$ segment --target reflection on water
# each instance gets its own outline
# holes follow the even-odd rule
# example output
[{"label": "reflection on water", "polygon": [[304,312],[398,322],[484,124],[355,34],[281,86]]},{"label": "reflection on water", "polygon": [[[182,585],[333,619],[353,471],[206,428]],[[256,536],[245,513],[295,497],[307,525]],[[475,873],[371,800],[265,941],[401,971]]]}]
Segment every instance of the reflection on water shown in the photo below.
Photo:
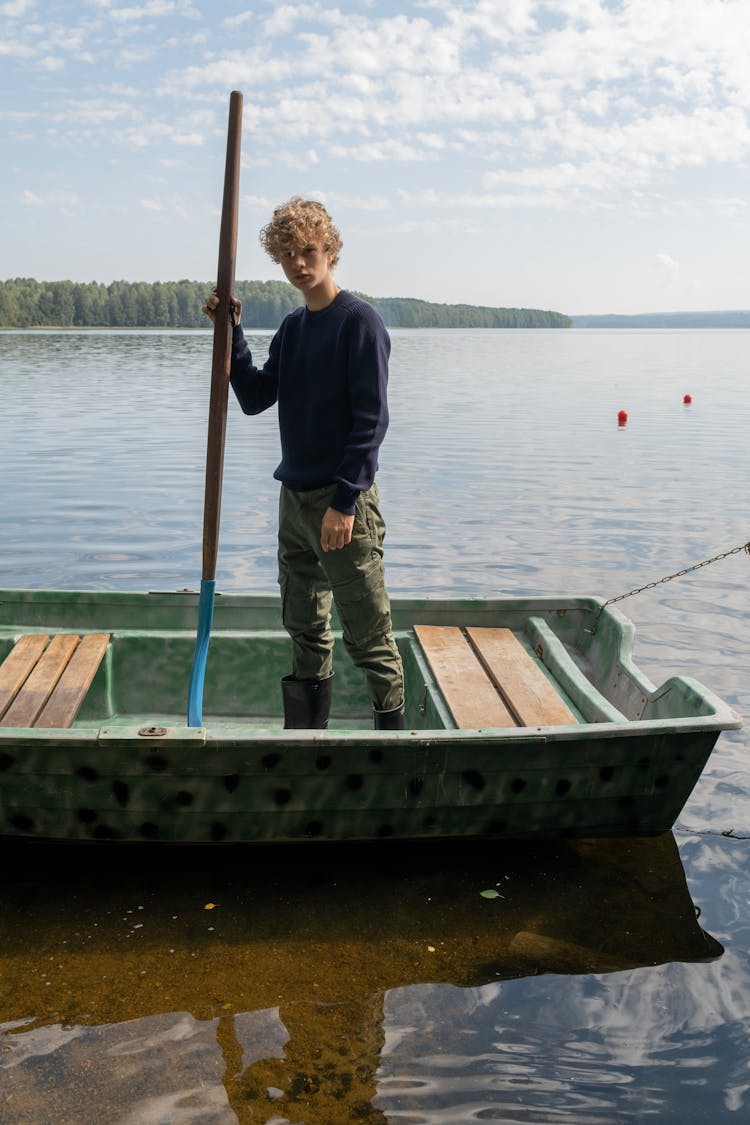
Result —
[{"label": "reflection on water", "polygon": [[[258,852],[211,858],[197,851],[106,853],[106,860],[64,851],[0,851],[0,1124],[179,1125],[189,1123],[467,1125],[471,1122],[608,1125],[654,1118],[672,1125],[744,1121],[750,1100],[747,1054],[750,1002],[750,785],[747,729],[724,734],[678,822],[679,861],[673,840],[415,853],[359,853],[353,860]],[[393,332],[391,418],[379,479],[388,521],[387,562],[390,588],[400,595],[594,594],[610,598],[747,541],[750,413],[749,332],[481,332]],[[0,588],[194,589],[199,582],[211,333],[0,333],[4,487],[0,491]],[[696,677],[750,718],[749,559],[739,554],[622,603],[637,625],[635,660],[658,683],[675,673]],[[247,420],[230,399],[217,584],[226,591],[274,591],[278,440],[275,411]],[[270,336],[258,333],[253,345],[261,358]]]},{"label": "reflection on water", "polygon": [[[401,847],[254,848],[233,850],[76,848],[3,847],[4,911],[1,930],[0,1052],[7,1120],[32,1124],[53,1091],[58,1120],[304,1122],[309,1125],[396,1120],[400,1104],[412,1105],[420,1120],[461,1120],[452,1092],[457,1074],[479,1108],[493,1106],[500,1073],[535,1079],[540,1106],[550,1106],[558,1069],[572,1064],[538,1051],[540,1029],[564,1041],[571,1025],[616,1031],[631,997],[638,994],[641,1057],[681,1030],[664,1018],[663,1003],[670,989],[663,975],[646,991],[629,970],[673,962],[713,962],[724,950],[699,924],[674,840],[670,833],[655,840]],[[516,1014],[512,980],[540,974],[576,974],[575,979],[549,977]],[[508,1025],[496,1041],[486,1022],[507,1017]],[[489,1086],[483,1080],[490,1056],[494,1078]],[[76,1110],[84,1087],[89,1108]],[[634,1048],[627,1065],[640,1066]]]}]

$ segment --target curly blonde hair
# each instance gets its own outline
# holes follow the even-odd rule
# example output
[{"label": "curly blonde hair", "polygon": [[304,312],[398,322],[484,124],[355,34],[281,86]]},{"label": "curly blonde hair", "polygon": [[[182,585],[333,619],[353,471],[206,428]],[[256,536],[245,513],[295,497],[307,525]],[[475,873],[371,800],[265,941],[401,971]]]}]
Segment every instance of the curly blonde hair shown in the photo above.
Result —
[{"label": "curly blonde hair", "polygon": [[275,208],[272,219],[260,232],[260,242],[274,262],[280,262],[285,250],[300,249],[312,241],[319,241],[324,249],[330,252],[332,269],[337,264],[343,243],[339,232],[326,208],[320,203],[297,196]]}]

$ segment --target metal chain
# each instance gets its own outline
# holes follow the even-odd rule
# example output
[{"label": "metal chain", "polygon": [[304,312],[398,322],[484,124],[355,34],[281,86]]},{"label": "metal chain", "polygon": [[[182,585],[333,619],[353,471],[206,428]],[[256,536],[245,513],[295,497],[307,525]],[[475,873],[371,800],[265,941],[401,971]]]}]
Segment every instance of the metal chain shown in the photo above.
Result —
[{"label": "metal chain", "polygon": [[750,554],[750,541],[695,564],[617,596],[609,599],[602,604],[592,625],[591,632],[595,631],[599,618],[606,607],[632,596],[651,589],[677,578],[743,551]]},{"label": "metal chain", "polygon": [[694,571],[743,551],[750,554],[750,541],[747,542],[710,558],[634,589],[604,602],[602,608],[665,583]]}]

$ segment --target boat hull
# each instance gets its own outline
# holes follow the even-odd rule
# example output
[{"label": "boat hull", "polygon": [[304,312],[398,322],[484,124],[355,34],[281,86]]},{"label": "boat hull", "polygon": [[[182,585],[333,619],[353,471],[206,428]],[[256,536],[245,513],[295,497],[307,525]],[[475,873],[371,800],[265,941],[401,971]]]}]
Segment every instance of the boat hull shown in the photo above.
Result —
[{"label": "boat hull", "polygon": [[[669,830],[698,780],[721,731],[741,725],[734,711],[695,681],[675,677],[656,689],[632,662],[633,627],[627,619],[590,598],[500,599],[493,601],[394,601],[394,621],[407,675],[407,728],[399,732],[370,730],[370,706],[360,674],[337,656],[336,702],[328,731],[282,730],[278,680],[288,669],[288,642],[279,625],[276,598],[219,595],[207,668],[203,727],[189,727],[179,709],[186,699],[197,616],[196,594],[122,594],[3,591],[0,597],[0,657],[21,634],[43,630],[108,631],[113,640],[76,721],[70,729],[0,728],[0,835],[46,839],[230,843],[404,838],[653,835]],[[412,632],[416,622],[508,626],[521,636],[577,715],[571,725],[456,730]]]}]

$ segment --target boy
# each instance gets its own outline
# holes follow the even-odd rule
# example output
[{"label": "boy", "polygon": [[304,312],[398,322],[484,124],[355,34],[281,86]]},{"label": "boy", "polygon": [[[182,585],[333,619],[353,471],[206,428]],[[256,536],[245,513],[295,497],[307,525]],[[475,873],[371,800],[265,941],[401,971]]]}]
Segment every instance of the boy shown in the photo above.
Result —
[{"label": "boy", "polygon": [[[255,366],[240,324],[241,302],[231,298],[233,333],[231,385],[244,413],[257,414],[278,402],[282,460],[273,475],[280,481],[278,556],[283,623],[292,640],[292,673],[281,680],[285,728],[325,728],[328,724],[333,676],[330,610],[334,599],[342,627],[344,643],[355,664],[364,670],[373,703],[375,729],[401,729],[404,725],[404,688],[402,663],[393,634],[382,561],[385,530],[374,479],[378,466],[378,452],[388,426],[387,387],[390,340],[381,319],[370,305],[337,286],[333,274],[343,242],[324,205],[297,197],[275,209],[271,222],[261,231],[261,242],[272,259],[281,264],[288,281],[304,295],[305,305],[287,315],[270,344],[268,360],[260,370]],[[205,310],[212,317],[218,299],[209,297]]]}]

